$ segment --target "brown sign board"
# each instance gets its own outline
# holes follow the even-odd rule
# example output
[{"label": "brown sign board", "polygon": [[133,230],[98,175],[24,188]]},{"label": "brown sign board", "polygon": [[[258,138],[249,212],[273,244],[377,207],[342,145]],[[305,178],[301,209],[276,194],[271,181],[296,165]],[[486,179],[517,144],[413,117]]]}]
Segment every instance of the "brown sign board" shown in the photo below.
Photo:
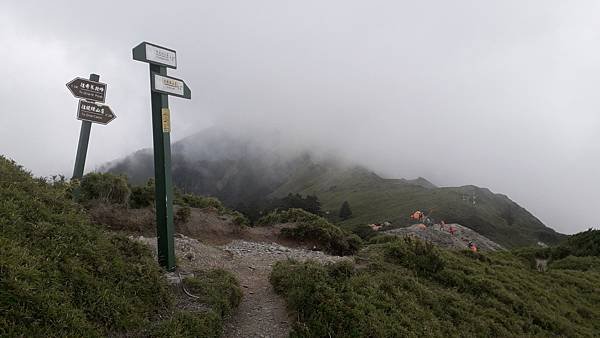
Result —
[{"label": "brown sign board", "polygon": [[97,82],[78,77],[66,84],[69,89],[73,95],[77,98],[90,100],[104,103],[105,101],[107,85],[104,83]]},{"label": "brown sign board", "polygon": [[107,124],[116,118],[116,116],[109,106],[97,103],[84,100],[79,100],[78,110],[77,115],[77,119],[106,125]]}]

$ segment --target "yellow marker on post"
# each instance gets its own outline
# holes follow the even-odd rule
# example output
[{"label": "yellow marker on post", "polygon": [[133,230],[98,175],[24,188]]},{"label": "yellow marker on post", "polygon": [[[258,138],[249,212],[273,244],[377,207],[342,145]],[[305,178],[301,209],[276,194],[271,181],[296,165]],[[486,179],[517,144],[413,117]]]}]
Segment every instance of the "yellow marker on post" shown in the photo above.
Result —
[{"label": "yellow marker on post", "polygon": [[162,127],[163,133],[168,133],[171,131],[170,122],[170,112],[169,108],[162,108]]}]

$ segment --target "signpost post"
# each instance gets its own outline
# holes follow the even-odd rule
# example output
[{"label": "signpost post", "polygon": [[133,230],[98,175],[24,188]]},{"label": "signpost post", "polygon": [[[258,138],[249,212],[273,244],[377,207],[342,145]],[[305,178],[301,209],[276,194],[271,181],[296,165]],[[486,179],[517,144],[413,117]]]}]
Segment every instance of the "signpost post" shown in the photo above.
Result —
[{"label": "signpost post", "polygon": [[169,271],[175,270],[173,211],[173,193],[171,167],[170,129],[170,112],[168,102],[168,95],[191,99],[191,91],[182,80],[167,76],[167,68],[175,69],[177,65],[176,52],[170,49],[145,42],[133,48],[133,59],[144,62],[149,63],[151,95],[155,179],[155,200],[157,224],[158,258],[159,263]]},{"label": "signpost post", "polygon": [[[99,82],[99,75],[95,74],[90,74],[89,80],[78,77],[66,84],[68,88],[75,97],[83,100],[79,100],[77,118],[82,121],[76,157],[72,179],[76,180],[80,180],[83,175],[92,122],[97,123],[106,124],[116,118],[110,107],[94,102],[97,101],[104,103],[105,101],[107,85]],[[74,192],[77,199],[78,189]]]}]

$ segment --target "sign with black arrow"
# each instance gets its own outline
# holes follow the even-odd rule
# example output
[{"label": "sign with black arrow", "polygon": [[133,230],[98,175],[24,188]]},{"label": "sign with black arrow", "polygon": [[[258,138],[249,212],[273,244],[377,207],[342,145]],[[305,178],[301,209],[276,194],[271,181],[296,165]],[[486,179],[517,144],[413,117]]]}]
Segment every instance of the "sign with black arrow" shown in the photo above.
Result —
[{"label": "sign with black arrow", "polygon": [[152,73],[151,80],[151,90],[157,92],[164,94],[180,97],[188,99],[191,99],[191,89],[187,86],[183,80],[168,76],[156,73]]},{"label": "sign with black arrow", "polygon": [[66,84],[69,89],[73,95],[77,98],[90,100],[104,103],[105,101],[107,85],[103,83],[91,81],[83,78],[78,77]]},{"label": "sign with black arrow", "polygon": [[107,124],[116,118],[116,116],[109,106],[93,102],[83,100],[79,100],[79,103],[77,115],[77,119],[106,125]]}]

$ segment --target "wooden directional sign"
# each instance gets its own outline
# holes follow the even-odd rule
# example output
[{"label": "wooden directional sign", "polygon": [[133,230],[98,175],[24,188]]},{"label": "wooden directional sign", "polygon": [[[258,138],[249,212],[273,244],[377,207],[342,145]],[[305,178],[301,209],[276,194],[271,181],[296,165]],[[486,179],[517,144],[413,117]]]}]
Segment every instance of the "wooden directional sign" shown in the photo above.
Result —
[{"label": "wooden directional sign", "polygon": [[133,59],[136,60],[170,68],[177,69],[177,64],[176,53],[174,50],[149,43],[143,42],[136,46],[133,50]]},{"label": "wooden directional sign", "polygon": [[107,124],[116,118],[116,116],[108,105],[99,104],[97,103],[83,100],[79,100],[79,103],[77,115],[77,119],[106,125]]},{"label": "wooden directional sign", "polygon": [[83,78],[78,77],[66,84],[69,89],[73,95],[77,98],[90,100],[104,103],[105,101],[107,85],[103,83],[91,81]]},{"label": "wooden directional sign", "polygon": [[151,76],[151,90],[157,92],[164,94],[180,97],[188,99],[191,99],[191,89],[187,86],[183,80],[153,72]]}]

